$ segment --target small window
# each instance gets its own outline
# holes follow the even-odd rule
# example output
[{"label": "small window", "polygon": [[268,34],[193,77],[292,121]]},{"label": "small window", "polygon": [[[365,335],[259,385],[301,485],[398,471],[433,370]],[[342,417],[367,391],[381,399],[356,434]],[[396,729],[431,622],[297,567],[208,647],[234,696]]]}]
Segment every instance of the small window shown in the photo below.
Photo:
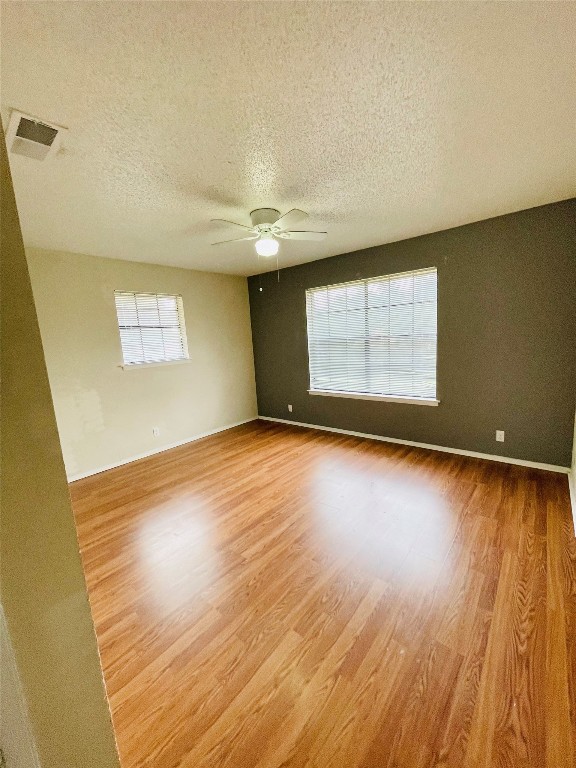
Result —
[{"label": "small window", "polygon": [[306,297],[311,394],[337,394],[373,398],[407,399],[436,402],[437,309],[437,270],[431,268],[307,290]]},{"label": "small window", "polygon": [[144,364],[183,360],[188,358],[188,354],[185,331],[182,298],[178,295],[155,294],[115,291],[115,301],[123,355],[124,364],[130,366]]}]

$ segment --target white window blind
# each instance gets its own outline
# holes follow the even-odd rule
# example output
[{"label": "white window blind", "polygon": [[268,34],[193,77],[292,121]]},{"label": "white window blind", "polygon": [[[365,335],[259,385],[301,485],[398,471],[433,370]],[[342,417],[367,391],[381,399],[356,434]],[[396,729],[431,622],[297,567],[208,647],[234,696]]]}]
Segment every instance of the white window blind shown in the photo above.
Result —
[{"label": "white window blind", "polygon": [[437,270],[431,268],[306,290],[310,381],[310,391],[336,392],[397,397],[431,399],[436,398],[437,308]]},{"label": "white window blind", "polygon": [[185,331],[182,300],[181,296],[176,295],[156,294],[115,291],[115,300],[123,357],[125,366],[188,359]]}]

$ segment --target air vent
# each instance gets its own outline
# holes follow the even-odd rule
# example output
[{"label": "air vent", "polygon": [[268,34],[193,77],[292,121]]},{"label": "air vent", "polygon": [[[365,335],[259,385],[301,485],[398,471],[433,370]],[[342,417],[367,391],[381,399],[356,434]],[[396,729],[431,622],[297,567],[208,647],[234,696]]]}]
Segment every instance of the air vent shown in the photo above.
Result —
[{"label": "air vent", "polygon": [[41,161],[56,154],[61,144],[62,136],[67,130],[60,126],[44,122],[15,110],[12,110],[6,136],[7,145],[11,153],[21,155]]}]

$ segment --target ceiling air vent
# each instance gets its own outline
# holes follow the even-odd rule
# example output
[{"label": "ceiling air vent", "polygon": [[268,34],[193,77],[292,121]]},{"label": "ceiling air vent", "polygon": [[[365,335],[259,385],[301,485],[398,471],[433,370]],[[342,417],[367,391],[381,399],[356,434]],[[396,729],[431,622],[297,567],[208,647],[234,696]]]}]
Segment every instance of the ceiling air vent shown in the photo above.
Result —
[{"label": "ceiling air vent", "polygon": [[38,160],[43,160],[55,154],[60,148],[62,136],[67,131],[63,127],[41,121],[17,111],[12,110],[6,136],[6,142],[10,152]]}]

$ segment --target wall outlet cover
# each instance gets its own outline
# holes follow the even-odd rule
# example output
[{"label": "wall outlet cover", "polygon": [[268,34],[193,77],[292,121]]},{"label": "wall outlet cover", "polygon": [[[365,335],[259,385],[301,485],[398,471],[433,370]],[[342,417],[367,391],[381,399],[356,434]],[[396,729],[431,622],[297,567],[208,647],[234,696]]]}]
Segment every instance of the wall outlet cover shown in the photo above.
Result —
[{"label": "wall outlet cover", "polygon": [[500,442],[504,442],[505,438],[505,432],[502,430],[496,430],[496,441]]},{"label": "wall outlet cover", "polygon": [[288,411],[291,412],[293,411],[293,407],[292,404],[288,404]]},{"label": "wall outlet cover", "polygon": [[152,429],[152,433],[154,437],[158,437],[160,434],[160,428],[158,427],[153,427]]}]

